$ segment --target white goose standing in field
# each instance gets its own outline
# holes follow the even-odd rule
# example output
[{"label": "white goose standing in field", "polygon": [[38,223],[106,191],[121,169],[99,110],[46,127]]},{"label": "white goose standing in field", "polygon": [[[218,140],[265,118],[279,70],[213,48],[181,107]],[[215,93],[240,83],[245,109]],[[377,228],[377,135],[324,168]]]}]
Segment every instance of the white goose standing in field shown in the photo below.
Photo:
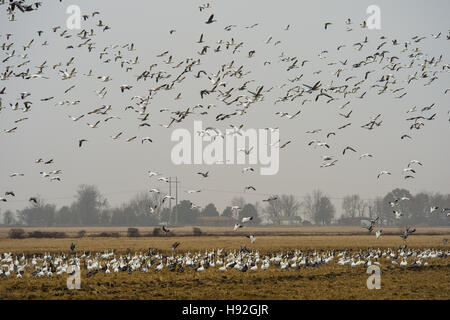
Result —
[{"label": "white goose standing in field", "polygon": [[158,272],[162,270],[164,266],[162,262],[162,261],[156,266],[155,271],[156,272]]},{"label": "white goose standing in field", "polygon": [[196,269],[196,272],[201,272],[205,270],[204,266],[202,263],[201,266]]},{"label": "white goose standing in field", "polygon": [[268,260],[264,260],[261,266],[261,270],[263,270],[263,271],[268,269],[270,265],[270,264]]}]

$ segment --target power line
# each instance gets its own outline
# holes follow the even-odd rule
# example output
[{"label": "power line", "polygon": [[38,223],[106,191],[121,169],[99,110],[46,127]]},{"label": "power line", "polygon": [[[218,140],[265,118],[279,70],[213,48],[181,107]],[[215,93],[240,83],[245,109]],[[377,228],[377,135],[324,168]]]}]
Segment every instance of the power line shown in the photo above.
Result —
[{"label": "power line", "polygon": [[[203,188],[202,191],[218,193],[238,194],[244,196],[273,196],[273,193],[249,192],[218,189]],[[168,181],[169,187],[168,194],[172,197],[172,183],[176,184],[175,185],[175,196],[176,206],[178,203],[178,188],[186,190],[195,188],[191,186],[182,186],[180,181],[175,176],[173,181],[171,176]],[[132,190],[116,191],[112,192],[102,193],[102,195],[107,196],[120,194],[124,194],[146,192],[141,189],[137,190]],[[61,200],[67,200],[76,198],[76,194],[72,196],[65,196],[50,198],[43,197],[46,201]],[[28,199],[16,199],[12,200],[8,200],[9,203],[13,203],[28,202]],[[329,199],[336,200],[342,200],[346,197],[334,197],[328,196]],[[362,200],[371,201],[375,200],[375,198],[359,198]],[[308,195],[293,195],[300,198],[304,198],[308,197]],[[171,203],[171,199],[169,199],[169,205],[170,209],[172,208]]]}]

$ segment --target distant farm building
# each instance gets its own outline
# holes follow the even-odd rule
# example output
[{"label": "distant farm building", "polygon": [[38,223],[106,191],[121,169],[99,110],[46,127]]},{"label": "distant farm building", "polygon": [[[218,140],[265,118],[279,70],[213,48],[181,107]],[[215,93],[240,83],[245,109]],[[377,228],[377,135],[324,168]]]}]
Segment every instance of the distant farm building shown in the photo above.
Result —
[{"label": "distant farm building", "polygon": [[222,216],[217,216],[211,217],[205,216],[207,217],[197,217],[196,222],[197,225],[204,226],[235,226],[233,225],[238,221],[230,217]]},{"label": "distant farm building", "polygon": [[279,218],[280,222],[280,225],[297,225],[301,224],[302,218],[298,216],[289,216],[287,217],[281,217]]},{"label": "distant farm building", "polygon": [[339,224],[343,225],[360,226],[364,226],[370,224],[369,220],[371,219],[367,217],[343,217],[339,220]]}]

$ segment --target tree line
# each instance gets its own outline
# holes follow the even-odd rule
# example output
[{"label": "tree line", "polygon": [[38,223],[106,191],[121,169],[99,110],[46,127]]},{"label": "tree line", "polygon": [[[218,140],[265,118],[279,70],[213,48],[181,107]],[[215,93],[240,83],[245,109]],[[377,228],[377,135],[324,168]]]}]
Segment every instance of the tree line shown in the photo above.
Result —
[{"label": "tree line", "polygon": [[[279,195],[276,200],[264,202],[247,203],[243,197],[234,197],[230,204],[220,213],[214,203],[210,203],[202,208],[194,206],[189,200],[182,200],[170,209],[165,201],[162,206],[163,198],[161,194],[144,192],[137,194],[129,201],[119,206],[111,207],[106,199],[95,185],[80,185],[78,189],[73,203],[57,209],[56,205],[47,203],[39,196],[36,203],[31,203],[23,209],[13,212],[9,210],[0,213],[0,221],[3,225],[48,226],[153,226],[165,223],[176,225],[197,225],[201,222],[214,225],[219,219],[225,219],[225,223],[241,221],[243,217],[253,217],[249,225],[269,224],[278,225],[296,223],[306,225],[354,224],[359,219],[380,217],[383,224],[390,225],[420,224],[429,225],[450,225],[450,218],[438,210],[435,214],[430,214],[430,208],[434,206],[441,208],[450,208],[450,194],[444,195],[438,193],[434,194],[423,192],[413,195],[407,189],[395,189],[384,196],[369,200],[363,199],[358,195],[348,195],[342,199],[341,216],[336,219],[336,208],[330,197],[320,190],[316,190],[305,196],[301,201],[293,195]],[[394,209],[403,213],[400,219],[395,219]],[[397,205],[392,208],[391,203],[397,200]]]}]

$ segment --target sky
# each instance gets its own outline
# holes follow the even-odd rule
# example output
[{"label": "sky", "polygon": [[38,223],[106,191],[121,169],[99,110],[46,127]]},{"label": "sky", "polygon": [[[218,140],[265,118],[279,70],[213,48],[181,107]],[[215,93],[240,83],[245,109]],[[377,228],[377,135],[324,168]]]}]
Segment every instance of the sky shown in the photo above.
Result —
[{"label": "sky", "polygon": [[[16,197],[0,204],[0,211],[24,208],[33,195],[60,206],[72,203],[78,185],[95,184],[113,206],[119,205],[139,193],[155,188],[168,193],[168,184],[148,175],[148,171],[156,171],[165,177],[176,177],[179,181],[178,200],[188,199],[201,207],[213,201],[221,212],[238,195],[250,203],[259,202],[271,195],[292,194],[300,200],[315,189],[321,189],[332,198],[339,212],[341,197],[356,193],[366,200],[381,196],[395,188],[406,188],[414,194],[422,191],[450,193],[449,102],[449,69],[443,70],[442,66],[449,63],[448,16],[450,1],[312,1],[210,1],[210,9],[198,10],[207,1],[44,1],[39,10],[29,13],[16,13],[16,21],[9,21],[5,5],[0,6],[0,43],[14,43],[15,56],[0,65],[2,75],[8,65],[18,70],[37,72],[37,67],[47,60],[43,75],[49,79],[24,79],[13,77],[0,81],[0,90],[6,86],[6,93],[0,96],[4,109],[0,110],[0,197],[6,191],[15,191]],[[249,129],[279,128],[280,142],[292,142],[279,151],[279,171],[274,175],[260,175],[259,165],[187,164],[175,165],[171,158],[171,152],[176,143],[170,139],[174,129],[186,129],[194,136],[194,121],[202,121],[203,128],[212,127],[224,130],[233,125]],[[304,98],[314,99],[315,95],[305,95],[293,101],[274,103],[289,87],[311,85],[321,80],[323,87],[343,82],[342,77],[355,76],[352,85],[369,70],[374,72],[368,76],[371,85],[388,73],[394,74],[396,81],[388,90],[404,87],[404,91],[378,95],[376,88],[368,89],[364,99],[357,99],[366,89],[345,98],[337,94],[338,99],[329,103],[324,99],[302,103]],[[239,107],[225,105],[214,93],[200,98],[200,90],[213,87],[208,77],[193,78],[198,71],[205,70],[210,77],[231,61],[248,73],[240,79],[224,78],[223,92],[251,80],[247,90],[255,92],[258,86],[264,85],[264,100],[250,105],[245,114],[221,121],[214,120],[219,113],[231,113]],[[202,60],[199,65],[171,90],[163,90],[153,97],[147,107],[150,127],[138,127],[140,114],[124,107],[131,105],[139,109],[133,96],[147,96],[148,90],[162,84],[151,79],[137,81],[137,76],[157,62],[153,70],[163,70],[175,80],[185,66],[172,68],[189,57]],[[388,57],[398,56],[400,65],[410,64],[409,55],[416,46],[423,55],[418,57],[415,68],[392,71],[383,67],[388,64],[387,59],[355,70],[351,65],[375,53],[382,41]],[[83,41],[75,36],[80,30],[67,30],[68,39],[59,35],[66,28],[67,8],[76,4],[89,18],[81,21],[81,29],[96,30],[92,40],[95,48],[89,53],[86,47],[76,47]],[[438,78],[426,87],[427,78],[407,83],[424,59],[438,58],[442,53],[442,63],[432,68]],[[370,16],[365,11],[370,4],[380,7],[381,30],[360,28],[360,23]],[[201,103],[205,108],[197,109],[184,120],[167,128],[172,111],[183,110]],[[435,119],[418,130],[410,130],[407,117],[435,114]],[[405,179],[402,171],[413,158],[422,161],[413,179]],[[22,103],[20,92],[32,93],[23,100],[32,102],[30,111],[13,110],[9,104]],[[108,115],[121,118],[104,121],[106,116],[86,113],[104,105],[112,105]],[[119,49],[122,54],[118,61],[139,59],[127,73],[114,58]],[[304,66],[288,71],[289,63],[280,60],[284,57],[298,57],[299,63],[308,59]],[[38,172],[62,169],[59,182],[43,178]],[[372,131],[360,127],[379,114],[383,123]],[[338,161],[333,167],[321,168],[323,155],[333,155]],[[225,42],[232,40],[243,45],[235,54],[225,48]],[[74,67],[77,73],[73,79],[62,80],[60,70],[70,70]],[[308,146],[308,142],[314,139],[327,142],[330,148]],[[295,113],[300,110],[300,115],[292,119],[282,118],[276,112]],[[408,53],[401,53],[404,41],[411,41]],[[368,40],[360,52],[353,44],[364,41],[366,36]],[[39,158],[55,161],[49,165],[34,163]],[[100,53],[110,44],[120,47],[106,49],[109,53],[99,58]],[[95,92],[107,87],[107,94],[101,99]],[[381,170],[388,170],[393,175],[376,178]],[[106,32],[96,25],[99,20],[110,27]],[[256,172],[243,174],[242,168],[253,166]],[[65,100],[81,102],[75,105],[57,105]],[[134,87],[122,93],[118,87],[126,84]],[[433,110],[421,113],[420,109],[433,103]],[[198,54],[204,45],[211,46],[205,55]],[[248,91],[234,89],[236,94],[252,96]],[[427,37],[416,44],[412,39],[415,35]],[[371,153],[374,157],[358,160],[362,153]],[[205,24],[211,13],[218,22]],[[223,41],[220,52],[213,52],[219,40]],[[140,138],[149,136],[153,143],[141,143]],[[105,83],[96,77],[108,76],[113,80]],[[78,148],[78,139],[88,139],[82,148]],[[351,111],[351,116],[348,120],[338,114]],[[84,119],[74,122],[69,117],[83,115]],[[24,173],[24,177],[9,177],[12,172]],[[357,152],[341,152],[347,146],[353,147]],[[118,141],[110,137],[120,132],[124,132]],[[334,74],[339,67],[343,69],[340,79]],[[244,191],[244,186],[254,186],[256,191]],[[207,178],[200,177],[199,172],[211,172]],[[418,106],[416,113],[405,113],[414,106]],[[98,129],[87,126],[100,120]],[[135,51],[121,47],[133,43]],[[186,194],[189,189],[202,190],[194,194]],[[19,69],[18,64],[28,60],[29,64]],[[326,132],[336,132],[335,137],[327,138]],[[305,133],[315,129],[323,129],[317,134]],[[23,50],[32,38],[34,42],[29,49]],[[29,119],[18,123],[13,122],[23,116]],[[349,122],[353,123],[345,129],[336,129]],[[72,65],[65,66],[71,57],[75,57]],[[16,126],[17,130],[11,133],[3,132]],[[400,45],[392,46],[392,39],[397,39]],[[139,137],[130,143],[125,140],[134,136]],[[62,26],[56,33],[51,30],[54,26]],[[255,50],[254,57],[247,57],[250,50]],[[302,74],[298,82],[288,81]],[[406,133],[413,139],[399,139]],[[205,43],[197,43],[202,33]],[[167,50],[168,54],[162,57],[156,56]],[[174,62],[165,64],[170,55]],[[85,76],[91,69],[94,77]],[[53,95],[53,100],[40,101]],[[6,33],[14,34],[6,41]],[[325,31],[325,22],[332,22]],[[403,98],[394,98],[407,91]],[[216,106],[206,110],[208,103]],[[350,17],[352,25],[344,23]],[[0,55],[7,58],[6,49]],[[101,13],[92,17],[93,10]],[[223,30],[231,24],[231,31]],[[67,94],[63,92],[75,84]],[[170,112],[159,112],[166,107]],[[349,100],[349,105],[339,110]]]}]

